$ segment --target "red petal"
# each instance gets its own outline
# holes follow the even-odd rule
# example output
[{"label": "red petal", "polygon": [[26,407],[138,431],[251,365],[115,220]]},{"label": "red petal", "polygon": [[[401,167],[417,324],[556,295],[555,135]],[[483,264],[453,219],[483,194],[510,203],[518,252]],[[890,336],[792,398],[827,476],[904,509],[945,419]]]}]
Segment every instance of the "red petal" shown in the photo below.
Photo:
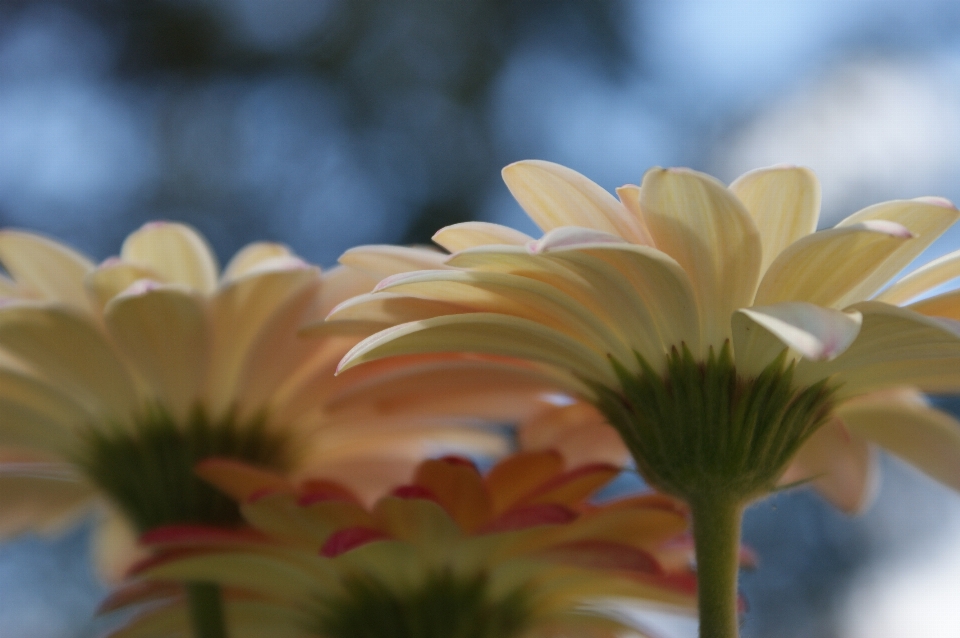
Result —
[{"label": "red petal", "polygon": [[321,556],[332,558],[350,550],[374,541],[390,538],[379,530],[363,527],[351,527],[339,530],[328,537],[320,551]]},{"label": "red petal", "polygon": [[561,505],[552,503],[539,503],[513,509],[504,514],[483,528],[482,533],[490,533],[511,531],[523,529],[540,525],[561,524],[567,523],[576,518],[576,513]]}]

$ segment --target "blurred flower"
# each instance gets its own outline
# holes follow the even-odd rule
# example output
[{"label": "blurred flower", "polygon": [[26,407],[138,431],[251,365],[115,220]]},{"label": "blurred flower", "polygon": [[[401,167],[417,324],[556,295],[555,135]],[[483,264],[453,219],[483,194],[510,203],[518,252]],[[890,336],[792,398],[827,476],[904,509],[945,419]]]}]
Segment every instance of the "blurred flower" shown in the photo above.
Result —
[{"label": "blurred flower", "polygon": [[688,523],[682,506],[668,497],[650,494],[592,506],[586,500],[619,472],[614,466],[595,464],[565,470],[561,455],[549,451],[514,455],[497,464],[484,478],[470,462],[454,456],[424,462],[418,467],[413,482],[382,496],[368,509],[341,484],[325,481],[294,487],[276,475],[228,460],[206,460],[197,471],[242,502],[243,514],[260,535],[187,527],[160,528],[146,536],[161,552],[136,570],[147,579],[117,593],[109,608],[122,607],[156,598],[166,601],[135,618],[115,636],[129,638],[151,635],[161,626],[171,633],[184,623],[183,604],[162,581],[172,579],[215,581],[228,588],[227,609],[235,636],[281,635],[338,638],[392,635],[406,638],[554,636],[581,635],[598,637],[621,635],[625,627],[586,606],[591,599],[615,596],[667,605],[681,612],[693,602],[689,546],[681,537]]},{"label": "blurred flower", "polygon": [[[149,224],[126,238],[120,255],[97,266],[81,255],[53,241],[18,231],[0,232],[0,258],[12,278],[0,280],[6,300],[0,311],[0,490],[0,530],[57,529],[95,502],[110,504],[96,541],[101,566],[107,574],[119,574],[131,559],[136,535],[159,525],[190,522],[233,527],[243,522],[234,502],[194,477],[194,463],[210,455],[231,457],[288,474],[294,478],[334,476],[368,498],[408,479],[419,459],[446,449],[491,454],[505,451],[505,441],[464,421],[456,405],[432,403],[428,392],[414,390],[441,375],[469,380],[491,369],[487,362],[472,362],[456,356],[413,357],[400,362],[334,379],[336,361],[359,339],[357,327],[301,339],[297,331],[303,322],[353,295],[370,289],[375,281],[357,270],[341,267],[322,273],[277,244],[255,243],[238,252],[221,275],[207,243],[193,229],[174,223]],[[537,381],[512,375],[509,406],[489,408],[497,416],[537,404]],[[422,268],[439,258],[435,251],[407,249],[407,262]],[[397,405],[385,403],[391,382],[420,400]],[[377,408],[364,411],[350,409],[362,400]]]}]

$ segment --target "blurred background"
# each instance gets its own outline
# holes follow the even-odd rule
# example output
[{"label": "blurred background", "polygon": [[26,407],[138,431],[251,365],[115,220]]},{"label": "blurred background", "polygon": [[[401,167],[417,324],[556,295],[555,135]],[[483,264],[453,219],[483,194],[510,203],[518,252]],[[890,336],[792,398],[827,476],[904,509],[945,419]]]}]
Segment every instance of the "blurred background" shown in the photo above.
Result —
[{"label": "blurred background", "polygon": [[[881,199],[938,195],[960,201],[960,4],[953,0],[456,0],[96,0],[32,1],[0,0],[0,223],[47,233],[101,259],[117,252],[124,236],[146,221],[162,218],[189,222],[209,237],[223,262],[247,241],[265,239],[285,242],[306,258],[330,267],[345,248],[361,243],[424,243],[442,225],[474,219],[497,221],[535,232],[498,178],[502,165],[523,158],[547,159],[573,167],[608,188],[638,181],[651,165],[687,165],[729,181],[748,169],[775,163],[810,165],[823,181],[824,226]],[[886,457],[876,502],[862,517],[849,519],[802,490],[779,495],[749,510],[745,536],[761,557],[760,567],[741,580],[749,608],[743,638],[956,638],[960,628],[960,498]],[[91,615],[103,591],[87,559],[88,528],[82,525],[56,539],[22,536],[0,546],[0,638],[77,638],[97,635]],[[960,246],[960,231],[934,244],[924,261]]]}]

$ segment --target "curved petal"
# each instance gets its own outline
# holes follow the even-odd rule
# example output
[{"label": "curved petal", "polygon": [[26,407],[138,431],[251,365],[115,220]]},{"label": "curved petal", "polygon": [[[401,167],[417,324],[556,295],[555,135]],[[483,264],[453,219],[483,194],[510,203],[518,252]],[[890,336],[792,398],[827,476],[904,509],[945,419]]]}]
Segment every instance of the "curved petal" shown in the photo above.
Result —
[{"label": "curved petal", "polygon": [[339,265],[333,268],[322,271],[321,276],[322,283],[316,302],[307,319],[308,321],[323,320],[336,306],[350,298],[361,294],[370,292],[379,280],[349,267]]},{"label": "curved petal", "polygon": [[787,301],[805,301],[827,307],[842,308],[864,298],[857,297],[865,282],[885,264],[913,235],[902,225],[892,222],[875,220],[819,232],[800,239],[785,249],[773,262],[764,276],[757,291],[755,304],[764,305]]},{"label": "curved petal", "polygon": [[763,256],[761,272],[765,272],[774,259],[792,243],[815,232],[819,216],[821,199],[820,185],[814,173],[806,168],[790,166],[776,166],[751,171],[738,178],[728,187],[741,201],[754,220],[760,232]]},{"label": "curved petal", "polygon": [[77,517],[95,495],[95,491],[72,471],[72,467],[66,464],[29,462],[19,463],[0,462],[0,536],[5,537],[27,530],[55,533],[60,531]]},{"label": "curved petal", "polygon": [[567,295],[550,285],[518,275],[490,272],[446,270],[403,273],[386,279],[377,286],[377,290],[396,292],[426,299],[461,304],[476,312],[494,312],[529,319],[579,340],[595,350],[612,354],[622,361],[628,361],[631,353],[617,337],[616,331]]},{"label": "curved petal", "polygon": [[112,299],[139,281],[147,280],[162,283],[163,277],[148,267],[116,259],[108,259],[87,275],[84,284],[90,295],[97,304],[100,310]]},{"label": "curved petal", "polygon": [[223,274],[223,280],[232,280],[245,275],[259,267],[264,262],[271,260],[294,257],[291,251],[286,245],[270,242],[255,242],[246,246],[236,253],[227,265]]},{"label": "curved petal", "polygon": [[852,432],[876,443],[900,458],[915,466],[935,479],[960,492],[960,424],[951,415],[928,406],[920,394],[906,390],[875,395],[844,403],[836,411]]},{"label": "curved petal", "polygon": [[635,238],[631,240],[634,244],[646,246],[655,247],[654,241],[644,221],[644,217],[640,202],[640,187],[632,184],[628,184],[617,188],[616,192],[621,204],[629,211],[628,221],[633,229]]},{"label": "curved petal", "polygon": [[210,306],[212,346],[210,350],[210,362],[207,391],[207,401],[214,418],[230,407],[236,399],[247,356],[264,327],[268,325],[287,302],[311,286],[316,286],[319,280],[318,269],[308,267],[295,267],[287,269],[247,275],[224,285],[211,300]]},{"label": "curved petal", "polygon": [[550,479],[561,474],[564,469],[564,459],[556,452],[552,450],[515,453],[494,466],[486,476],[486,482],[491,498],[491,515],[499,516],[511,509],[526,495]]},{"label": "curved petal", "polygon": [[[619,271],[612,263],[577,249],[552,251],[548,254],[533,255],[521,248],[485,247],[464,251],[452,257],[448,263],[455,266],[483,272],[504,272],[546,283],[562,292],[615,332],[623,342],[638,350],[651,360],[657,360],[664,351],[658,340],[660,329],[653,325],[653,316],[658,311],[641,297],[630,281],[631,274]],[[614,246],[626,249],[642,248],[623,243],[613,244],[591,244],[592,247]],[[632,354],[627,361],[620,361],[629,367],[633,365]],[[662,300],[656,299],[650,303],[660,304]],[[683,291],[681,286],[670,294]],[[612,296],[619,303],[609,303]],[[658,281],[654,273],[652,281]]]},{"label": "curved petal", "polygon": [[658,248],[676,260],[689,276],[698,300],[701,313],[701,331],[705,346],[720,347],[730,334],[730,317],[737,308],[751,305],[760,270],[761,248],[759,231],[740,201],[720,183],[709,176],[686,169],[669,169],[653,168],[645,174],[641,188],[641,203],[645,221]]},{"label": "curved petal", "polygon": [[[617,380],[610,365],[604,357],[573,338],[529,320],[495,313],[472,313],[434,318],[402,325],[385,330],[362,341],[345,356],[337,371],[341,372],[361,363],[395,355],[437,352],[470,352],[506,356],[539,361],[572,371],[610,387],[617,387]],[[586,388],[581,386],[570,389],[582,394]]]},{"label": "curved petal", "polygon": [[884,286],[908,265],[960,218],[960,212],[949,201],[938,198],[925,197],[916,199],[891,201],[870,206],[854,214],[840,222],[837,227],[845,227],[872,221],[886,221],[900,224],[907,228],[914,236],[912,240],[904,243],[878,268],[863,280],[861,284],[850,293],[850,299],[862,300],[871,298]]},{"label": "curved petal", "polygon": [[129,569],[148,554],[145,548],[139,544],[136,532],[124,516],[111,508],[103,508],[107,510],[101,513],[102,519],[97,523],[92,540],[92,554],[99,576],[108,583],[117,584],[126,576]]},{"label": "curved petal", "polygon": [[463,531],[470,533],[474,531],[486,523],[492,517],[492,506],[491,497],[478,471],[472,464],[446,459],[433,459],[421,463],[417,469],[414,479],[415,484],[425,488],[434,494],[438,502]]},{"label": "curved petal", "polygon": [[[857,336],[862,322],[862,316],[857,312],[843,312],[801,302],[788,302],[769,306],[760,306],[741,309],[739,313],[748,317],[774,335],[785,345],[791,348],[809,360],[818,361],[831,360],[847,349]],[[738,350],[737,355],[739,365],[742,353]]]},{"label": "curved petal", "polygon": [[960,249],[934,260],[910,273],[894,283],[888,288],[876,296],[876,300],[896,305],[900,305],[936,287],[960,276]]},{"label": "curved petal", "polygon": [[93,413],[105,417],[125,418],[139,406],[130,374],[99,330],[87,319],[61,307],[10,306],[0,309],[0,346],[35,367],[43,377],[70,394]]},{"label": "curved petal", "polygon": [[876,464],[869,446],[864,439],[851,433],[839,419],[832,419],[813,434],[798,451],[787,470],[780,480],[780,484],[787,485],[800,481],[811,481],[814,488],[839,509],[850,513],[861,511],[870,501],[876,490]]},{"label": "curved petal", "polygon": [[622,440],[614,429],[606,423],[606,419],[590,404],[579,402],[572,405],[549,409],[522,423],[517,432],[520,448],[526,450],[557,450],[570,468],[593,463],[604,463],[622,467],[630,463],[630,455]]},{"label": "curved petal", "polygon": [[419,270],[431,270],[442,269],[446,267],[444,263],[448,255],[440,251],[427,248],[406,247],[387,245],[368,245],[348,249],[339,259],[339,264],[353,268],[378,281],[394,274]]},{"label": "curved petal", "polygon": [[562,226],[579,226],[618,235],[629,241],[635,241],[639,239],[631,228],[630,215],[618,200],[595,183],[573,170],[554,163],[537,160],[528,160],[510,164],[502,170],[502,177],[511,193],[523,209],[545,233]]},{"label": "curved petal", "polygon": [[91,422],[90,414],[55,387],[44,382],[14,371],[0,369],[0,412],[4,416],[0,421],[0,445],[10,445],[43,450],[66,456],[74,454],[79,443],[76,433],[78,428]]},{"label": "curved petal", "polygon": [[847,350],[831,361],[823,362],[800,361],[795,375],[798,382],[814,382],[835,374],[839,383],[838,396],[847,397],[895,385],[913,385],[930,392],[960,392],[960,326],[948,320],[932,318],[904,309],[879,302],[863,302],[850,308],[863,314],[863,322],[858,336]]},{"label": "curved petal", "polygon": [[203,379],[206,373],[208,340],[206,315],[202,304],[192,293],[166,286],[121,294],[108,303],[104,312],[104,322],[115,342],[153,388],[161,402],[176,417],[185,417],[194,406],[201,393]]},{"label": "curved petal", "polygon": [[10,230],[0,231],[0,261],[17,283],[23,284],[40,295],[41,299],[56,301],[81,310],[89,309],[89,302],[83,286],[84,277],[94,268],[94,264],[83,255],[57,242],[32,233]]},{"label": "curved petal", "polygon": [[946,293],[917,301],[906,306],[906,308],[924,315],[935,317],[941,317],[960,321],[960,290],[953,290]]},{"label": "curved petal", "polygon": [[[377,292],[359,295],[343,302],[334,308],[326,318],[326,322],[362,322],[380,325],[384,327],[437,316],[471,311],[469,307],[461,304],[422,298],[398,293],[386,292]],[[323,321],[305,325],[302,330],[302,334],[308,334],[315,329],[323,333]]]},{"label": "curved petal", "polygon": [[487,245],[506,245],[523,246],[534,239],[530,236],[506,226],[485,222],[465,222],[444,227],[434,234],[433,241],[451,253],[455,253],[468,248]]},{"label": "curved petal", "polygon": [[559,249],[580,248],[586,246],[606,244],[614,244],[627,246],[632,245],[617,235],[589,228],[573,226],[565,226],[548,231],[541,239],[533,241],[527,244],[527,250],[533,254],[545,254]]},{"label": "curved petal", "polygon": [[147,266],[161,275],[166,283],[185,285],[204,294],[211,294],[216,289],[218,268],[215,256],[204,238],[194,229],[181,223],[165,222],[153,222],[145,225],[127,237],[123,243],[120,256],[123,260]]}]

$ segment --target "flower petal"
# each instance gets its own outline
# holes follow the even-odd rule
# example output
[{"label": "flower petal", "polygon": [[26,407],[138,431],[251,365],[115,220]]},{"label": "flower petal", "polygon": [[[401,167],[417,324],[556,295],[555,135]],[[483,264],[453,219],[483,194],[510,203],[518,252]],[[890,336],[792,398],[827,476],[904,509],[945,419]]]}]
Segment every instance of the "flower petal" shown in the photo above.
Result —
[{"label": "flower petal", "polygon": [[850,307],[862,314],[863,320],[859,335],[847,350],[831,361],[821,362],[799,361],[795,377],[798,383],[813,382],[835,374],[839,383],[838,396],[847,397],[895,385],[912,385],[929,392],[957,392],[960,387],[960,326],[950,320],[927,317],[905,309],[879,302],[863,302]]},{"label": "flower petal", "polygon": [[787,301],[804,301],[838,309],[864,299],[859,292],[871,278],[913,235],[903,226],[894,222],[874,220],[818,232],[801,239],[789,246],[775,259],[762,279],[756,295],[755,304],[764,305]]},{"label": "flower petal", "polygon": [[0,422],[0,444],[53,452],[57,455],[68,456],[75,453],[79,442],[76,432],[77,428],[91,420],[92,416],[55,386],[21,373],[0,368],[0,413],[4,414]]},{"label": "flower petal", "polygon": [[75,520],[96,494],[90,485],[79,478],[69,465],[50,463],[16,463],[0,462],[0,536],[6,537],[27,530],[55,533],[63,530],[66,525]]},{"label": "flower petal", "polygon": [[317,268],[299,268],[250,274],[225,284],[211,300],[210,306],[212,346],[211,350],[207,392],[207,403],[214,418],[230,407],[239,396],[238,389],[245,371],[249,354],[262,330],[274,320],[285,304],[309,287],[318,286],[319,280]]},{"label": "flower petal", "polygon": [[523,209],[544,232],[563,226],[579,226],[617,235],[629,241],[635,241],[639,239],[632,227],[630,214],[616,198],[595,183],[573,170],[554,163],[537,160],[526,160],[508,165],[502,171],[502,176],[508,188]]},{"label": "flower petal", "polygon": [[960,249],[932,261],[917,269],[895,282],[888,288],[876,296],[876,300],[896,305],[900,305],[936,287],[960,276]]},{"label": "flower petal", "polygon": [[[862,318],[859,312],[848,313],[800,302],[786,302],[770,306],[760,306],[742,309],[738,312],[747,317],[773,334],[784,344],[808,359],[815,361],[831,360],[847,349],[856,337],[860,329]],[[739,365],[743,353],[737,351],[737,360]]]},{"label": "flower petal", "polygon": [[10,306],[0,309],[0,346],[41,371],[46,379],[70,395],[79,403],[101,418],[125,418],[140,405],[128,371],[96,326],[89,320],[63,307]]},{"label": "flower petal", "polygon": [[600,352],[610,353],[622,361],[628,361],[631,353],[613,330],[598,317],[584,308],[574,299],[550,285],[522,276],[494,272],[446,270],[442,271],[426,271],[398,274],[383,281],[377,287],[377,291],[388,291],[454,304],[461,304],[476,312],[494,312],[528,319],[565,334]]},{"label": "flower petal", "polygon": [[[617,380],[610,365],[603,356],[570,337],[533,321],[494,313],[472,313],[440,317],[405,324],[385,330],[364,340],[352,349],[341,362],[338,373],[361,363],[395,355],[438,352],[469,352],[507,356],[538,361],[573,371],[611,387],[616,387]],[[582,385],[569,388],[581,394],[586,389]]]},{"label": "flower petal", "polygon": [[449,255],[434,249],[395,246],[389,245],[368,245],[348,249],[339,259],[339,263],[359,271],[377,281],[398,273],[420,270],[433,270],[445,268],[444,262]]},{"label": "flower petal", "polygon": [[840,228],[871,221],[887,221],[901,224],[915,236],[911,241],[904,242],[886,261],[849,294],[849,298],[855,300],[870,299],[894,277],[908,265],[960,218],[960,212],[947,200],[926,197],[916,199],[885,202],[868,207],[841,221],[836,227]]},{"label": "flower petal", "polygon": [[476,246],[491,245],[508,245],[523,246],[534,239],[530,236],[506,226],[485,222],[465,222],[444,227],[434,234],[433,241],[452,253]]},{"label": "flower petal", "polygon": [[487,475],[486,481],[492,501],[492,514],[498,516],[513,508],[521,498],[564,470],[564,460],[557,452],[550,450],[514,454],[494,466]]},{"label": "flower petal", "polygon": [[814,488],[839,509],[846,512],[860,512],[871,499],[876,489],[875,461],[869,447],[863,438],[851,434],[839,419],[832,419],[815,432],[798,451],[787,470],[780,480],[780,484],[788,484],[800,481],[811,480]]},{"label": "flower petal", "polygon": [[141,292],[137,291],[121,294],[108,303],[104,312],[104,322],[115,342],[152,387],[163,406],[171,411],[176,418],[184,418],[195,405],[201,392],[207,365],[207,353],[208,341],[206,315],[200,301],[192,294],[181,289],[162,287]]},{"label": "flower petal", "polygon": [[147,266],[162,276],[167,283],[182,284],[205,294],[211,294],[216,288],[218,268],[213,252],[201,235],[191,227],[179,223],[165,222],[155,222],[147,224],[127,237],[121,248],[121,258],[127,261]]},{"label": "flower petal", "polygon": [[270,242],[255,242],[244,247],[231,259],[224,271],[223,276],[224,280],[232,280],[247,274],[258,267],[263,262],[280,258],[286,258],[294,256],[291,251],[286,245]]},{"label": "flower petal", "polygon": [[83,286],[84,277],[94,268],[94,264],[81,254],[57,242],[32,233],[10,230],[0,231],[0,262],[17,283],[25,285],[40,295],[41,299],[57,301],[80,310],[89,309],[89,302]]},{"label": "flower petal", "polygon": [[475,531],[491,518],[492,508],[491,497],[476,467],[471,464],[443,458],[424,461],[417,469],[414,480],[415,484],[426,488],[436,495],[437,501],[448,513],[461,529],[468,533]]},{"label": "flower petal", "polygon": [[760,235],[753,221],[738,199],[720,183],[711,177],[686,169],[669,169],[653,168],[645,174],[641,188],[641,203],[645,221],[658,248],[676,260],[689,276],[699,303],[704,346],[720,347],[730,334],[730,317],[735,310],[751,304],[760,270],[761,258]]},{"label": "flower petal", "polygon": [[844,403],[837,408],[837,413],[853,433],[875,442],[900,458],[915,466],[937,480],[960,492],[960,424],[948,414],[928,406],[922,396],[914,391],[902,390],[898,392],[887,392]]},{"label": "flower petal", "polygon": [[112,299],[129,288],[138,281],[148,280],[163,284],[163,277],[146,266],[125,262],[119,259],[108,259],[87,275],[84,284],[90,295],[97,304],[100,310]]},{"label": "flower petal", "polygon": [[532,241],[526,245],[529,252],[533,254],[539,254],[548,253],[558,249],[575,248],[604,244],[620,244],[626,246],[632,245],[617,235],[593,229],[574,226],[565,226],[548,231],[541,239]]},{"label": "flower petal", "polygon": [[728,187],[743,203],[755,222],[760,232],[763,256],[761,272],[765,272],[774,259],[792,243],[814,232],[819,218],[821,195],[819,182],[813,172],[806,168],[789,166],[777,166],[751,171],[741,176]]}]

